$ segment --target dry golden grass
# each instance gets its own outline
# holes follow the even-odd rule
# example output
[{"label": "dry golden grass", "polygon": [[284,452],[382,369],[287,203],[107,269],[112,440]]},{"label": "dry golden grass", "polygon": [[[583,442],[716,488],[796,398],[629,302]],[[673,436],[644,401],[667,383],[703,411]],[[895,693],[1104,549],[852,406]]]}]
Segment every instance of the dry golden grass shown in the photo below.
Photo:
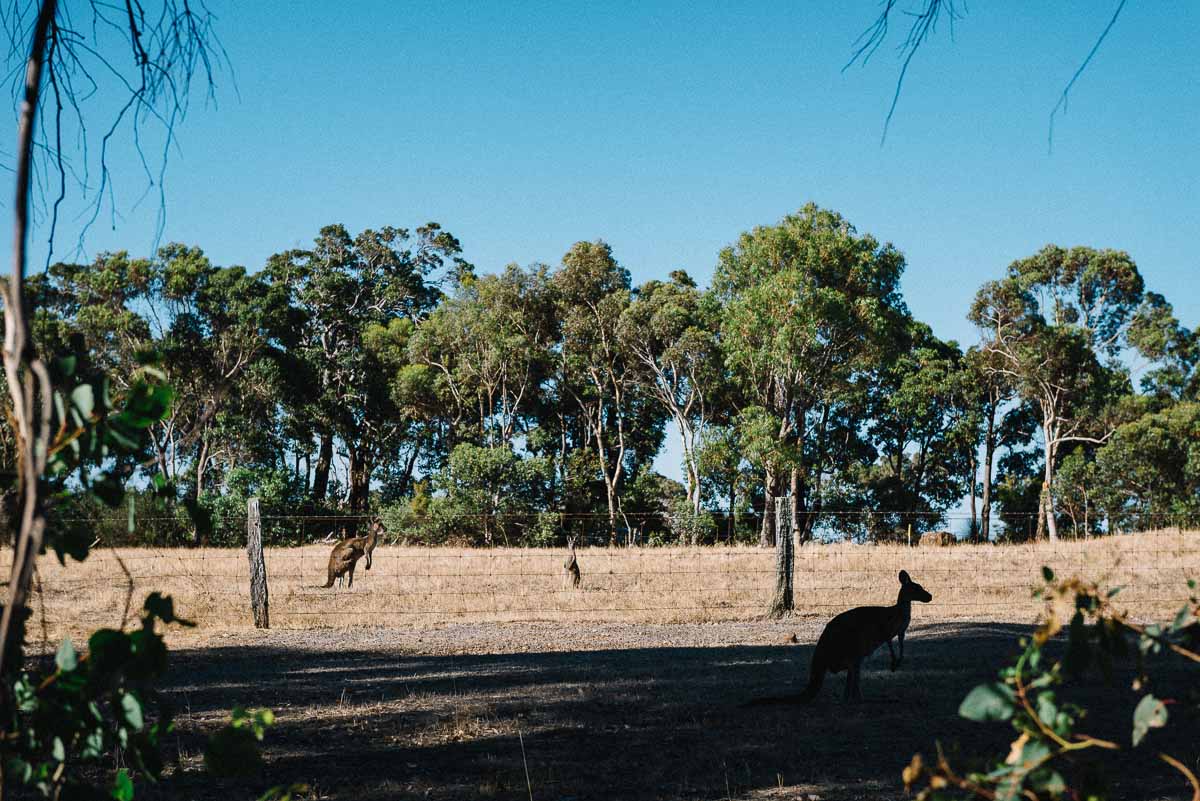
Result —
[{"label": "dry golden grass", "polygon": [[[774,552],[750,547],[621,549],[585,548],[577,552],[584,580],[578,589],[570,588],[562,568],[565,552],[558,549],[463,549],[380,546],[371,572],[360,561],[353,589],[323,589],[329,544],[266,550],[272,628],[350,627],[365,624],[406,627],[455,622],[561,621],[620,622],[701,622],[752,619],[762,615],[774,584]],[[1139,617],[1165,617],[1187,597],[1186,579],[1200,576],[1200,532],[1163,531],[1092,540],[1007,546],[961,545],[943,548],[841,544],[803,546],[796,552],[796,614],[824,618],[852,606],[893,602],[899,569],[906,569],[934,595],[934,602],[918,612],[921,622],[964,620],[1031,622],[1039,608],[1030,595],[1045,564],[1061,575],[1075,574],[1125,588],[1119,598]],[[200,635],[251,627],[246,552],[235,549],[128,549],[96,551],[84,564],[69,562],[64,569],[51,556],[41,559],[31,639],[78,636],[97,627],[121,625],[128,596],[133,616],[147,592],[158,590],[174,596],[178,612],[200,624]]]}]

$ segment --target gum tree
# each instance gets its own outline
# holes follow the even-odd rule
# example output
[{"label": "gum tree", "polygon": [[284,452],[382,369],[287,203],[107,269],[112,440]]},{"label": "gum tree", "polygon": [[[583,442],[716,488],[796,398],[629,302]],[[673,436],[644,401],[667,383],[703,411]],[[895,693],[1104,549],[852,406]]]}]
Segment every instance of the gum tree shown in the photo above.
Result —
[{"label": "gum tree", "polygon": [[[727,367],[736,378],[744,398],[743,420],[753,421],[755,451],[762,451],[764,431],[769,427],[772,454],[760,453],[757,462],[763,466],[766,509],[773,508],[774,497],[792,495],[793,530],[805,533],[819,504],[824,473],[838,460],[826,452],[828,426],[840,418],[836,408],[855,394],[854,380],[880,363],[889,338],[907,316],[898,287],[905,260],[897,249],[860,233],[839,214],[810,204],[774,225],[756,227],[721,252],[712,287],[722,304],[720,332]],[[764,515],[760,544],[774,542],[772,515]]]},{"label": "gum tree", "polygon": [[1038,511],[1038,534],[1048,531],[1051,540],[1057,540],[1053,493],[1054,473],[1061,448],[1070,443],[1103,443],[1113,430],[1100,417],[1120,377],[1100,359],[1116,360],[1143,298],[1143,280],[1133,260],[1122,251],[1048,245],[1034,256],[1011,263],[1004,279],[987,283],[979,291],[967,316],[981,330],[987,371],[1012,380],[1021,398],[1037,406],[1045,465]]},{"label": "gum tree", "polygon": [[639,380],[672,419],[679,432],[687,490],[687,502],[692,514],[699,514],[701,507],[701,472],[697,456],[698,443],[712,419],[725,375],[716,331],[717,311],[711,297],[697,289],[694,281],[684,271],[673,271],[668,282],[651,281],[638,288],[635,300],[625,311],[620,322],[620,334],[625,347],[633,356],[639,368]]}]

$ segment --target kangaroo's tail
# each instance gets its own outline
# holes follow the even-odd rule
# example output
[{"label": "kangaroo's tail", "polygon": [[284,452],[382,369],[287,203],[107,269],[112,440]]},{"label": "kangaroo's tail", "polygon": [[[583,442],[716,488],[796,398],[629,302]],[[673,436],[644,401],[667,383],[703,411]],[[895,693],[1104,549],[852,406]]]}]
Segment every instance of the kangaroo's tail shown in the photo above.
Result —
[{"label": "kangaroo's tail", "polygon": [[801,693],[754,698],[740,705],[743,708],[747,707],[806,704],[812,701],[822,686],[824,676],[827,670],[824,659],[819,656],[819,652],[814,652],[810,673],[809,683]]},{"label": "kangaroo's tail", "polygon": [[807,702],[813,700],[821,688],[825,674],[827,670],[824,659],[822,658],[819,647],[814,652],[810,668],[809,682],[805,689],[800,695],[802,702]]}]

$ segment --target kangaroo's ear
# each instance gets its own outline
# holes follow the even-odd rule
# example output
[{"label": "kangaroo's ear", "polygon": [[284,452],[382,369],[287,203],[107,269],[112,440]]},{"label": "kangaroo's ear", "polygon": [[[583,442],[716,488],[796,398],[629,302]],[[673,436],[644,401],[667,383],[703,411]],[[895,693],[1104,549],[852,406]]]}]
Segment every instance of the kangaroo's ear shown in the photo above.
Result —
[{"label": "kangaroo's ear", "polygon": [[911,579],[909,575],[906,570],[901,570],[899,574],[899,582],[903,585],[911,583]]}]

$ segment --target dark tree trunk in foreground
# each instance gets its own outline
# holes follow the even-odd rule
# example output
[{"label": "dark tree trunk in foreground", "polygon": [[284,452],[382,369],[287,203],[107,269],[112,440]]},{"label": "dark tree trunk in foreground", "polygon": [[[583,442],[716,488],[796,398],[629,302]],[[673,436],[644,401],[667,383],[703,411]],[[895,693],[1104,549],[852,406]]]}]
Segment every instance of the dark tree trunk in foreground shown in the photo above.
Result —
[{"label": "dark tree trunk in foreground", "polygon": [[333,441],[332,434],[323,431],[320,437],[320,443],[314,477],[312,496],[314,503],[319,504],[324,502],[327,494],[329,477],[333,455]]}]

